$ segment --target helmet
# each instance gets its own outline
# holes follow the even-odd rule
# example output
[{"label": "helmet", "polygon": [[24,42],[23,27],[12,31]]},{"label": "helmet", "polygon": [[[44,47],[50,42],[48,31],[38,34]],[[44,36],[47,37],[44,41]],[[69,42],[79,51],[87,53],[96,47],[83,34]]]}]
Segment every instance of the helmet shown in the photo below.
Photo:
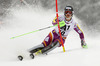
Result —
[{"label": "helmet", "polygon": [[66,6],[64,10],[64,15],[66,15],[68,13],[72,14],[73,16],[74,12],[74,11],[72,6]]}]

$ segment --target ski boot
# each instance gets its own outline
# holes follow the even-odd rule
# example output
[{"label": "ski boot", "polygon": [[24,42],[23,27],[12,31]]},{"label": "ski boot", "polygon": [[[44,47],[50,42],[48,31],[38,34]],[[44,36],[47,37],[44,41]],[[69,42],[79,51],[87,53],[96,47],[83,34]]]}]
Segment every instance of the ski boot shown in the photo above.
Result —
[{"label": "ski boot", "polygon": [[29,52],[32,53],[34,53],[38,51],[43,49],[45,47],[38,47],[38,48],[30,50]]},{"label": "ski boot", "polygon": [[38,50],[40,51],[35,52],[35,56],[36,55],[42,54],[42,50]]}]

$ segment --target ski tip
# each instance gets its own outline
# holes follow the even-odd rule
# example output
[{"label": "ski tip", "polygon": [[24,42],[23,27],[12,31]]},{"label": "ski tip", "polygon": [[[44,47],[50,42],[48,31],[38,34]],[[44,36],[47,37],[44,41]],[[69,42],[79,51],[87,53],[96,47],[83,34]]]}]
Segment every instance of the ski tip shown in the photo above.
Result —
[{"label": "ski tip", "polygon": [[33,53],[29,55],[31,56],[30,57],[33,59],[35,58],[33,57],[35,57]]},{"label": "ski tip", "polygon": [[18,58],[21,62],[23,60],[23,56],[19,55]]}]

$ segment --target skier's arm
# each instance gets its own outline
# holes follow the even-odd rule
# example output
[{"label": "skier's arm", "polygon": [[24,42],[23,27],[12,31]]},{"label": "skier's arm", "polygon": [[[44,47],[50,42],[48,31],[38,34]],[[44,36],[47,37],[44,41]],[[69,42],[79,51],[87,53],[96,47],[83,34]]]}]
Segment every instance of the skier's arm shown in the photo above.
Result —
[{"label": "skier's arm", "polygon": [[[53,25],[56,25],[57,23],[57,17],[55,17],[52,22]],[[62,16],[58,16],[59,23],[60,22],[62,21]]]},{"label": "skier's arm", "polygon": [[81,46],[84,48],[88,48],[84,38],[84,35],[82,31],[78,25],[77,23],[74,27],[75,27],[74,30],[79,34],[81,41]]},{"label": "skier's arm", "polygon": [[56,25],[57,23],[57,17],[55,17],[52,22],[53,25]]},{"label": "skier's arm", "polygon": [[79,35],[81,40],[84,40],[84,36],[83,32],[78,25],[79,24],[75,24],[74,29]]}]

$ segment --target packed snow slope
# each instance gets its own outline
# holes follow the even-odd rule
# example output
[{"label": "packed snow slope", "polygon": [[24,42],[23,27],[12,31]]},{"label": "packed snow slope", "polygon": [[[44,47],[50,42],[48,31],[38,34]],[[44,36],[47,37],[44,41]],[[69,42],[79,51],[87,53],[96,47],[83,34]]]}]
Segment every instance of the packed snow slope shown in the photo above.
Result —
[{"label": "packed snow slope", "polygon": [[[74,17],[79,24],[80,28],[83,30],[85,37],[86,42],[88,46],[88,49],[85,49],[81,48],[81,44],[80,42],[79,35],[74,31],[75,30],[71,31],[66,40],[65,45],[66,52],[63,52],[63,51],[62,47],[57,48],[49,53],[47,54],[49,55],[36,56],[35,59],[31,60],[29,59],[28,55],[27,50],[34,46],[35,46],[41,43],[51,30],[55,28],[46,29],[42,31],[37,32],[27,35],[13,39],[9,39],[12,37],[16,36],[29,32],[42,28],[49,27],[47,26],[52,26],[52,21],[53,19],[56,15],[56,13],[51,10],[45,11],[40,7],[39,9],[35,9],[24,7],[22,8],[11,8],[9,14],[3,20],[4,22],[5,23],[0,25],[1,26],[0,31],[0,65],[5,66],[32,66],[30,65],[39,66],[100,66],[100,60],[99,62],[100,56],[100,41],[99,43],[100,38],[98,37],[93,36],[91,37],[89,36],[88,38],[88,35],[85,30],[84,27],[81,27],[81,20],[74,16]],[[24,55],[25,59],[23,61],[19,61],[17,58],[18,55]],[[62,14],[64,13],[59,13],[59,15]]]}]

